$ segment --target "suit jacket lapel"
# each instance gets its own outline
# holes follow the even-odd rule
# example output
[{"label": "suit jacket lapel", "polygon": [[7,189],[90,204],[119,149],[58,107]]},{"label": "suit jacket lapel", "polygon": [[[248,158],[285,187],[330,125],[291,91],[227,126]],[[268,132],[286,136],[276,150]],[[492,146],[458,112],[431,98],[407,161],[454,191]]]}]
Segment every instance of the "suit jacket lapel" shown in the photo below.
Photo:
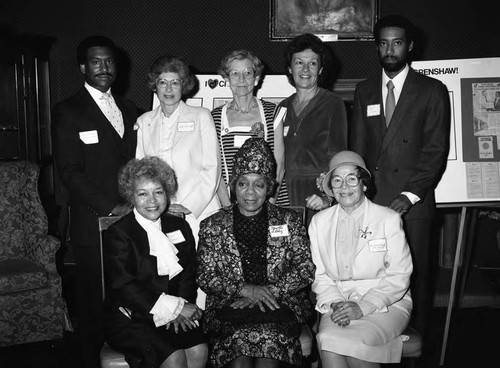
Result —
[{"label": "suit jacket lapel", "polygon": [[137,221],[133,213],[131,214],[132,218],[130,231],[131,237],[135,240],[135,245],[138,249],[137,250],[142,254],[150,256],[149,242],[148,240],[147,233]]},{"label": "suit jacket lapel", "polygon": [[223,221],[221,221],[220,225],[223,225],[223,233],[222,231],[223,239],[223,244],[227,244],[228,248],[227,247],[226,251],[229,257],[229,262],[237,267],[236,271],[237,275],[243,278],[243,272],[241,260],[241,255],[239,252],[233,229],[233,207],[226,209],[221,210],[226,212]]},{"label": "suit jacket lapel", "polygon": [[150,119],[148,119],[148,124],[143,128],[148,132],[143,135],[146,137],[151,137],[148,143],[151,147],[151,151],[158,153],[160,152],[160,144],[161,134],[160,130],[162,124],[156,124],[157,121],[161,122],[163,118],[163,114],[160,105],[154,111],[154,116]]},{"label": "suit jacket lapel", "polygon": [[[382,81],[381,76],[368,85],[368,87],[365,93],[366,106],[363,107],[367,110],[364,113],[368,116],[368,106],[374,106],[379,105],[380,113],[379,111],[378,120],[375,127],[370,130],[376,135],[372,137],[376,142],[380,142],[380,148],[387,130],[386,125],[384,111],[384,105],[382,95],[382,86],[381,88]],[[375,116],[373,119],[377,119]]]},{"label": "suit jacket lapel", "polygon": [[331,217],[327,218],[324,218],[324,222],[319,225],[323,228],[325,228],[328,230],[322,232],[323,240],[324,247],[328,256],[328,262],[324,262],[326,266],[326,264],[331,264],[326,268],[332,268],[332,275],[338,274],[338,267],[336,259],[336,248],[335,248],[337,228],[339,218],[338,214],[340,209],[340,205],[337,205]]},{"label": "suit jacket lapel", "polygon": [[[278,264],[274,264],[271,260],[276,259],[284,259],[285,255],[284,252],[286,248],[280,245],[285,241],[285,237],[272,237],[268,227],[267,234],[267,248],[266,252],[268,277],[275,275],[276,272],[272,269],[278,267]],[[267,208],[268,212],[268,222],[269,226],[273,226],[284,225],[286,224],[285,220],[276,210],[274,206],[272,206],[268,203],[266,203]]]}]

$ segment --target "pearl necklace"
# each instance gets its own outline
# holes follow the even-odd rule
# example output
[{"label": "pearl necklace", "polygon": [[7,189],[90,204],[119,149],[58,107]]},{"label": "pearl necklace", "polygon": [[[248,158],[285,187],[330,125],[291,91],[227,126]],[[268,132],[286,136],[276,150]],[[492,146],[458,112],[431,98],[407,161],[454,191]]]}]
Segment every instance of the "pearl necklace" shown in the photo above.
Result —
[{"label": "pearl necklace", "polygon": [[246,114],[258,107],[258,104],[256,100],[254,98],[247,110],[244,109],[239,106],[238,105],[235,100],[230,101],[227,108],[231,110],[233,110],[237,112],[242,112],[240,113]]}]

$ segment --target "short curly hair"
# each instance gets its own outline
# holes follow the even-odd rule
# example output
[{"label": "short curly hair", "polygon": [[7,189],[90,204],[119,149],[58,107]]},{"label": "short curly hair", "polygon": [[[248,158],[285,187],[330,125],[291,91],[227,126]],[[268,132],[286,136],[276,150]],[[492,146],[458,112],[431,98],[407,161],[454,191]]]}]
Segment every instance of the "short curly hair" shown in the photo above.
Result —
[{"label": "short curly hair", "polygon": [[260,59],[252,52],[248,50],[242,49],[232,51],[226,54],[221,61],[218,72],[223,78],[228,78],[230,65],[234,60],[245,60],[247,59],[251,61],[253,65],[253,69],[255,70],[255,74],[258,78],[263,74],[264,66]]},{"label": "short curly hair", "polygon": [[151,66],[146,78],[147,84],[152,91],[156,92],[156,82],[159,76],[163,73],[177,73],[182,83],[182,95],[185,96],[189,94],[196,87],[196,77],[192,72],[188,64],[183,57],[178,56],[164,55],[155,60]]},{"label": "short curly hair", "polygon": [[295,82],[292,74],[289,69],[290,69],[294,54],[310,49],[320,57],[320,68],[324,68],[322,72],[318,77],[318,85],[322,87],[328,80],[328,75],[332,62],[332,52],[328,45],[315,35],[309,33],[305,33],[295,37],[285,48],[285,73],[290,84],[295,87]]},{"label": "short curly hair", "polygon": [[161,184],[170,202],[170,200],[177,191],[178,187],[177,179],[174,170],[164,161],[158,157],[153,156],[149,157],[145,157],[142,159],[132,159],[120,169],[118,176],[118,186],[120,195],[129,203],[133,205],[134,191],[138,181],[146,179]]}]

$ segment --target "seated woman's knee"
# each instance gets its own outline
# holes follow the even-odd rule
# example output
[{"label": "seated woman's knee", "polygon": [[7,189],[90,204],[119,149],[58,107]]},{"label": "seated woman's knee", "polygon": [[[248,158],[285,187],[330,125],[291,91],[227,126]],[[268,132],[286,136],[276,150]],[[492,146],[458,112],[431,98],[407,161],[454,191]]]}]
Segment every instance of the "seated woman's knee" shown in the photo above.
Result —
[{"label": "seated woman's knee", "polygon": [[190,368],[200,367],[204,367],[207,361],[208,355],[208,348],[207,344],[199,344],[185,350],[185,354]]},{"label": "seated woman's knee", "polygon": [[162,364],[159,368],[166,368],[183,367],[187,367],[187,363],[185,351],[182,349],[178,350],[177,350],[167,357],[167,358]]}]

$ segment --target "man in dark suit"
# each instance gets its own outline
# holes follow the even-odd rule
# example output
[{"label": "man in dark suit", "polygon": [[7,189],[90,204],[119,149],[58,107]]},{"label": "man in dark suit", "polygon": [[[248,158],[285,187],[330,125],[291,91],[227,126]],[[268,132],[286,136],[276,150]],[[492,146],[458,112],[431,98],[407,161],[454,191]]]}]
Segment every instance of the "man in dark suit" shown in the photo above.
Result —
[{"label": "man in dark suit", "polygon": [[445,168],[449,148],[450,104],[446,86],[438,80],[418,74],[409,65],[409,56],[413,48],[414,27],[408,19],[394,15],[381,18],[374,27],[374,35],[383,71],[377,75],[358,84],[355,92],[353,117],[349,134],[349,148],[361,154],[373,176],[376,189],[373,199],[375,203],[392,208],[403,216],[404,228],[412,252],[414,268],[411,289],[413,303],[412,325],[425,336],[426,325],[432,305],[433,291],[431,284],[432,279],[431,238],[431,228],[435,206],[434,190],[440,179]]},{"label": "man in dark suit", "polygon": [[129,206],[122,203],[118,190],[117,175],[120,167],[135,155],[136,134],[133,128],[137,117],[137,109],[133,103],[111,93],[111,87],[116,77],[116,46],[110,39],[100,36],[90,36],[80,43],[77,50],[77,58],[80,70],[85,80],[84,86],[74,95],[56,104],[53,110],[53,142],[56,164],[62,182],[69,192],[70,222],[70,242],[75,252],[77,267],[76,281],[77,309],[77,328],[83,349],[82,354],[85,367],[99,367],[99,349],[102,342],[101,319],[102,299],[98,216],[121,215],[127,212]]}]

